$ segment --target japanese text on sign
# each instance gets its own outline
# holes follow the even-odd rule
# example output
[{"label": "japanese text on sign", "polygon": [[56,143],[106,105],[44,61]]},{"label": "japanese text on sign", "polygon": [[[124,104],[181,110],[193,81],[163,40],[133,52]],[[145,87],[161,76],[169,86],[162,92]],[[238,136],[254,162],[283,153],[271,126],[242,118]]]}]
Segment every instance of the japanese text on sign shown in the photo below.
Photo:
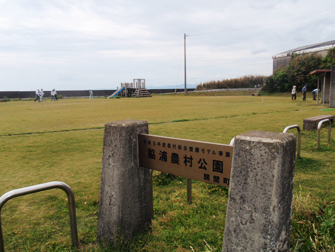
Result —
[{"label": "japanese text on sign", "polygon": [[229,187],[231,166],[233,150],[233,146],[220,144],[172,138],[151,135],[143,134],[139,134],[139,155],[140,166],[143,167],[168,173],[175,175],[218,185]]}]

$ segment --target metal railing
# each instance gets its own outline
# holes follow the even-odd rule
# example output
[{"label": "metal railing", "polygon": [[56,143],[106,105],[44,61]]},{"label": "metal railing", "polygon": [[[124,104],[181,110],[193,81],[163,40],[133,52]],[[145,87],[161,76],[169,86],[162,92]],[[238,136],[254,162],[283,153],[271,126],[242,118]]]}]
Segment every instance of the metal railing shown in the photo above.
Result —
[{"label": "metal railing", "polygon": [[5,203],[11,199],[16,197],[34,193],[51,189],[57,188],[61,189],[65,191],[68,197],[69,211],[70,218],[71,234],[72,243],[75,248],[78,248],[78,237],[76,220],[75,201],[74,194],[71,188],[66,184],[62,182],[58,181],[50,182],[31,186],[13,190],[8,192],[4,194],[0,197],[0,252],[4,252],[4,244],[2,232],[1,217],[1,210]]},{"label": "metal railing", "polygon": [[283,133],[288,133],[286,132],[290,129],[297,128],[298,135],[298,139],[297,154],[297,158],[300,158],[300,154],[301,142],[301,131],[299,125],[295,124],[296,125],[291,125],[286,127],[283,131]]},{"label": "metal railing", "polygon": [[317,129],[318,133],[317,148],[320,148],[320,135],[321,127],[324,122],[329,122],[328,133],[328,144],[330,144],[331,134],[331,121],[328,119],[323,119],[325,120],[321,120],[318,124],[318,125]]}]

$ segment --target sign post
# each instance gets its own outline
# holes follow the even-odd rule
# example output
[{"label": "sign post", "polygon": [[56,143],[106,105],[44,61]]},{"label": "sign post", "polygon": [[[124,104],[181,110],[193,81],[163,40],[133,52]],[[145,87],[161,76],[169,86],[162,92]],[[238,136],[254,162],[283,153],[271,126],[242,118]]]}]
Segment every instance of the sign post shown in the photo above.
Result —
[{"label": "sign post", "polygon": [[139,158],[140,166],[183,177],[222,186],[229,187],[231,164],[233,152],[233,147],[229,145],[220,144],[196,141],[158,136],[143,134],[139,134],[138,138],[139,148]]},{"label": "sign post", "polygon": [[235,139],[234,146],[150,135],[148,135],[148,122],[141,121],[125,120],[105,124],[105,131],[99,209],[98,232],[98,242],[117,243],[117,238],[122,236],[131,237],[135,234],[150,229],[153,208],[152,201],[152,194],[151,171],[156,170],[187,178],[230,188],[229,193],[223,245],[222,251],[288,251],[289,247],[295,159],[296,140],[294,134],[253,131],[239,135]]}]

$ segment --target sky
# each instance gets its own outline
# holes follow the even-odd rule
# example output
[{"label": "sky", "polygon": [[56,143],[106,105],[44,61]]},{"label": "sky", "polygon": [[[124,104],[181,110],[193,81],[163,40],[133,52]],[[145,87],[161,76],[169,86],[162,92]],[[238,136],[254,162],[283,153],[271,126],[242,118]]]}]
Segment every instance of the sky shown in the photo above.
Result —
[{"label": "sky", "polygon": [[116,89],[123,82],[131,82],[137,78],[144,78],[147,88],[175,87],[184,83],[184,34],[186,34],[186,53],[187,85],[195,85],[209,81],[243,77],[247,75],[272,75],[272,55],[301,46],[327,41],[335,40],[335,0],[238,0],[234,1],[218,0],[139,0],[0,0],[0,91],[31,91],[42,88],[46,90],[83,90]]}]

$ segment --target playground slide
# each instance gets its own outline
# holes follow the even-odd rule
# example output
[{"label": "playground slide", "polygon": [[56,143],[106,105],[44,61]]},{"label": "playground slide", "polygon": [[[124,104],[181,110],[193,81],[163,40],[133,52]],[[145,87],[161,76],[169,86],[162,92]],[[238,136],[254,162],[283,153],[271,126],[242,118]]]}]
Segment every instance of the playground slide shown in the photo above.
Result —
[{"label": "playground slide", "polygon": [[125,87],[122,87],[122,88],[116,91],[111,95],[108,97],[109,99],[114,97],[117,96],[117,93],[118,95],[121,91],[125,89]]}]

